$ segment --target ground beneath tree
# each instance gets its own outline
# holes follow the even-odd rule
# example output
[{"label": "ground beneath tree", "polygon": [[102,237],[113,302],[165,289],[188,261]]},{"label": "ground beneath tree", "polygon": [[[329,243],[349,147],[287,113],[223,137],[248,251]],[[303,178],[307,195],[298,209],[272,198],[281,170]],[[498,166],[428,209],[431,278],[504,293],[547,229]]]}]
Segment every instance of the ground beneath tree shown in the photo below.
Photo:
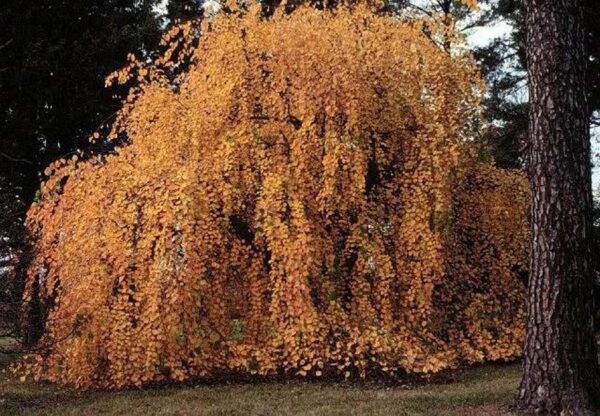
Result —
[{"label": "ground beneath tree", "polygon": [[302,382],[247,384],[227,384],[173,387],[120,392],[81,392],[9,379],[6,368],[10,360],[7,356],[0,355],[0,415],[58,415],[62,416],[79,415],[93,416],[98,415],[203,415],[233,415],[248,416],[301,415],[314,416],[347,415],[466,416],[505,416],[510,414],[506,409],[517,387],[520,369],[518,365],[487,365],[450,374],[446,382],[415,386],[387,387],[375,384],[353,383]]},{"label": "ground beneath tree", "polygon": [[507,410],[507,404],[495,404],[491,405],[488,405],[472,407],[467,406],[467,407],[460,408],[458,412],[454,411],[455,412],[449,414],[457,414],[463,416],[508,416],[514,414]]}]

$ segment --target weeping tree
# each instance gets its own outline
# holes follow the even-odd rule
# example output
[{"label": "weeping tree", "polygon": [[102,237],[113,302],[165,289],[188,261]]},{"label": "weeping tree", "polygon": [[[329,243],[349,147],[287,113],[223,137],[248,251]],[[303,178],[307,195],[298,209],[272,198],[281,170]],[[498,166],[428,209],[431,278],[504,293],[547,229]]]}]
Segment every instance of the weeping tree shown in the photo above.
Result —
[{"label": "weeping tree", "polygon": [[34,378],[79,386],[114,388],[229,374],[354,377],[394,377],[408,373],[432,373],[464,363],[514,358],[520,354],[524,334],[525,290],[520,277],[528,262],[527,188],[524,176],[479,163],[473,139],[481,127],[482,83],[469,53],[448,54],[423,34],[421,21],[406,23],[374,11],[367,3],[323,12],[301,4],[286,16],[278,10],[267,18],[259,6],[238,10],[232,1],[215,19],[201,21],[202,42],[197,42],[197,22],[184,23],[171,29],[163,39],[165,54],[152,63],[136,58],[109,80],[122,83],[139,80],[105,138],[101,131],[92,137],[119,142],[112,153],[63,159],[51,164],[38,202],[28,212],[28,227],[36,237],[36,253],[26,280],[24,310],[41,303],[46,313],[41,338],[17,369]]}]

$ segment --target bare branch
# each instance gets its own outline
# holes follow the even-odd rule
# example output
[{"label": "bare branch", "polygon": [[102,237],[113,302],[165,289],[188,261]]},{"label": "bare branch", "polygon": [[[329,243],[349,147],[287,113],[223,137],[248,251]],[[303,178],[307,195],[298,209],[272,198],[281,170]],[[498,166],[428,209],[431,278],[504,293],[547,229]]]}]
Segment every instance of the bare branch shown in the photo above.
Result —
[{"label": "bare branch", "polygon": [[0,45],[0,50],[1,50],[8,46],[12,43],[13,43],[14,39],[10,38],[12,39],[10,39],[4,43],[5,44]]},{"label": "bare branch", "polygon": [[0,151],[0,156],[4,157],[5,158],[14,162],[26,163],[31,165],[35,165],[35,163],[27,159],[19,158],[11,156],[5,153]]}]

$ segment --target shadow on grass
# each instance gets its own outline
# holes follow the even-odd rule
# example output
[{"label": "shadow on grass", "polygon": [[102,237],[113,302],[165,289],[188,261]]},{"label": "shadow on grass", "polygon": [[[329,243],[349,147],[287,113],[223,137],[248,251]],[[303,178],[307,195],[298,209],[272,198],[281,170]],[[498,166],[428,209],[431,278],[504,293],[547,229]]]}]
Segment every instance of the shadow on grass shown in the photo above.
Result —
[{"label": "shadow on grass", "polygon": [[385,386],[379,383],[337,382],[318,381],[314,382],[217,383],[177,386],[170,386],[114,392],[93,391],[83,392],[40,383],[20,382],[9,377],[6,368],[11,358],[0,354],[0,415],[212,415],[313,415],[317,416],[342,415],[404,415],[408,416],[459,415],[499,415],[506,414],[501,411],[511,400],[517,385],[520,367],[515,364],[507,365],[493,364],[452,372],[431,384]]}]

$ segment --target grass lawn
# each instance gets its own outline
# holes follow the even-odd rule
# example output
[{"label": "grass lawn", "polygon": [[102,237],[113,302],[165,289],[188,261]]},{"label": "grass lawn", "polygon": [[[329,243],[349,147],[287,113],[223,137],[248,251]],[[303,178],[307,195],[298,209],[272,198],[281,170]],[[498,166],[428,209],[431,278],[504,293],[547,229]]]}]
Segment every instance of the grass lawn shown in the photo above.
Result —
[{"label": "grass lawn", "polygon": [[517,386],[520,369],[519,365],[488,365],[462,371],[452,375],[452,381],[409,387],[387,387],[374,384],[340,383],[311,383],[305,382],[246,384],[230,384],[170,387],[120,392],[79,392],[50,385],[42,385],[11,380],[6,370],[10,357],[0,355],[0,415],[80,415],[84,416],[105,415],[238,415],[242,416],[263,415],[267,416],[284,415],[358,415],[494,416],[508,415],[506,407],[510,402]]}]

